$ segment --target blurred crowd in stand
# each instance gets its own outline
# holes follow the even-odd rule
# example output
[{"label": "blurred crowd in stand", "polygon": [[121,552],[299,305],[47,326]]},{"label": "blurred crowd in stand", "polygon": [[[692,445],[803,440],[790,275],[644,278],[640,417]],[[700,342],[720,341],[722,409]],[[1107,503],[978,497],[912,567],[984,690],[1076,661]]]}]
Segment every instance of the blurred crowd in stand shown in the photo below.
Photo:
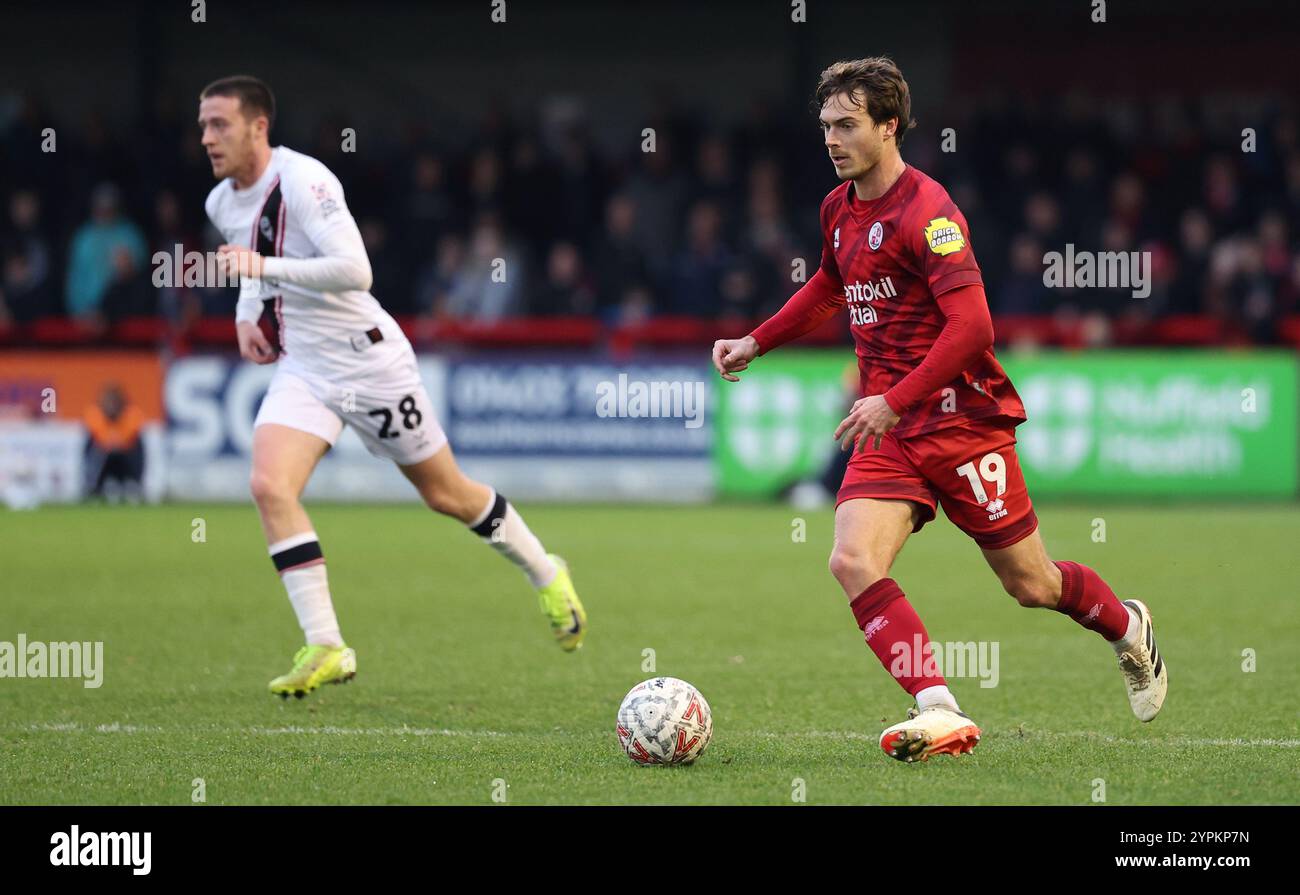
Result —
[{"label": "blurred crowd in stand", "polygon": [[[515,118],[496,110],[454,135],[436,135],[413,119],[385,134],[362,134],[357,152],[341,151],[343,119],[317,122],[311,132],[277,129],[272,139],[318,157],[340,177],[371,257],[375,294],[394,315],[480,321],[578,315],[616,324],[667,316],[752,320],[778,308],[820,258],[817,206],[836,182],[812,114],[780,115],[760,101],[736,126],[714,130],[684,105],[666,105],[647,115],[654,152],[641,129],[615,134],[568,105]],[[959,103],[951,114],[934,114],[906,137],[903,157],[940,180],[966,215],[994,314],[1090,319],[1101,344],[1114,321],[1180,314],[1206,314],[1260,344],[1278,340],[1278,320],[1300,310],[1300,146],[1295,109],[1220,98],[1197,101],[1071,97],[1047,105],[1000,96]],[[95,116],[83,121],[53,121],[31,97],[13,97],[0,111],[0,326],[65,315],[93,328],[124,317],[157,315],[181,331],[202,316],[231,316],[234,290],[153,286],[151,258],[155,252],[208,251],[220,242],[203,214],[203,200],[213,183],[188,104],[161,101],[141,128]],[[1044,256],[1069,244],[1080,250],[1150,252],[1151,295],[1134,299],[1131,289],[1063,289],[1044,286]],[[42,130],[56,128],[57,153],[42,152]],[[952,127],[951,151],[944,151],[943,130]]]}]

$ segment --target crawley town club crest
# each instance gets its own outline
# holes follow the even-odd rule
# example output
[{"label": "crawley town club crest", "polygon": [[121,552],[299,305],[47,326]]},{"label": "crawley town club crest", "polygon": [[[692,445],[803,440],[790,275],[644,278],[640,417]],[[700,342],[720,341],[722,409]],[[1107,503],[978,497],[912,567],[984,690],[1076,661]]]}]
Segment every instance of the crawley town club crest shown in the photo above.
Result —
[{"label": "crawley town club crest", "polygon": [[876,221],[872,226],[869,232],[869,246],[872,251],[878,250],[883,240],[883,227],[880,221]]}]

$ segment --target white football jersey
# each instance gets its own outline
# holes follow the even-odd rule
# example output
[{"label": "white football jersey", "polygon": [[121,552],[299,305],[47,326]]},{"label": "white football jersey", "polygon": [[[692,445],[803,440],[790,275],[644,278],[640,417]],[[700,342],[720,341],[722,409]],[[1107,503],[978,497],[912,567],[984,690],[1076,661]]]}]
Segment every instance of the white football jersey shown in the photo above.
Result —
[{"label": "white football jersey", "polygon": [[346,205],[340,181],[320,161],[282,146],[273,148],[270,163],[256,184],[246,189],[237,188],[232,177],[222,180],[208,195],[204,210],[227,243],[249,247],[265,257],[263,277],[242,287],[235,319],[255,323],[265,314],[279,342],[281,363],[333,380],[371,371],[392,364],[398,355],[411,350],[399,326],[369,291],[372,277],[369,261],[357,225]]}]

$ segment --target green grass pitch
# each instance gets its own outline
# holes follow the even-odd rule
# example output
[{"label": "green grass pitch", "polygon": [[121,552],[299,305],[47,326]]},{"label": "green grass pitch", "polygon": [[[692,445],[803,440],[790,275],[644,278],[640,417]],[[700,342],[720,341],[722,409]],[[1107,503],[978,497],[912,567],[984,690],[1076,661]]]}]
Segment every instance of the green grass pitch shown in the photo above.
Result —
[{"label": "green grass pitch", "polygon": [[[809,804],[1090,804],[1103,789],[1107,804],[1300,803],[1296,685],[1300,666],[1300,515],[1292,505],[1139,507],[1101,503],[1041,506],[1043,533],[1052,556],[1093,564],[1121,594],[1149,602],[1170,673],[1170,696],[1159,719],[1145,726],[1132,717],[1112,652],[1100,638],[1052,611],[1020,609],[1001,589],[974,546],[942,517],[908,543],[893,572],[938,641],[997,641],[1001,672],[996,688],[952,678],[954,691],[985,734],[974,755],[907,766],[889,759],[875,745],[880,728],[902,718],[909,701],[868,652],[826,564],[833,522],[829,510],[806,514],[806,541],[792,539],[798,512],[775,505],[722,505],[703,508],[524,506],[525,517],[548,545],[568,558],[592,619],[586,647],[572,656],[555,648],[523,577],[456,524],[416,507],[310,506],[323,545],[344,634],[360,656],[357,681],[288,703],[269,696],[265,683],[286,668],[301,639],[249,505],[47,509],[1,516],[0,640],[103,640],[105,668],[99,690],[68,679],[0,679],[0,803],[189,804],[199,777],[208,804],[391,803],[488,804],[503,791],[509,804],[602,803],[791,804],[801,787]],[[713,744],[692,768],[637,768],[618,749],[612,723],[623,693],[645,677],[646,650],[654,650],[655,671],[692,681],[713,705]],[[205,520],[206,542],[190,539],[195,517]],[[1105,519],[1106,542],[1093,542],[1093,519]],[[1243,671],[1245,650],[1254,650],[1255,671]]]}]

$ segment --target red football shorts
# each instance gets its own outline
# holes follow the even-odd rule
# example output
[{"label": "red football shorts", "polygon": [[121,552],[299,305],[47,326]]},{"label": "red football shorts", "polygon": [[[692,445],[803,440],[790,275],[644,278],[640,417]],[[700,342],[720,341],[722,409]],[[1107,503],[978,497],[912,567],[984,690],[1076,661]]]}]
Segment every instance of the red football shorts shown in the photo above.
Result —
[{"label": "red football shorts", "polygon": [[906,499],[921,505],[921,515],[913,531],[918,531],[936,515],[936,505],[941,505],[948,518],[984,549],[1007,548],[1033,533],[1037,523],[1015,450],[1015,428],[1002,419],[976,421],[902,439],[885,434],[878,449],[869,444],[851,457],[836,503],[859,498]]}]

